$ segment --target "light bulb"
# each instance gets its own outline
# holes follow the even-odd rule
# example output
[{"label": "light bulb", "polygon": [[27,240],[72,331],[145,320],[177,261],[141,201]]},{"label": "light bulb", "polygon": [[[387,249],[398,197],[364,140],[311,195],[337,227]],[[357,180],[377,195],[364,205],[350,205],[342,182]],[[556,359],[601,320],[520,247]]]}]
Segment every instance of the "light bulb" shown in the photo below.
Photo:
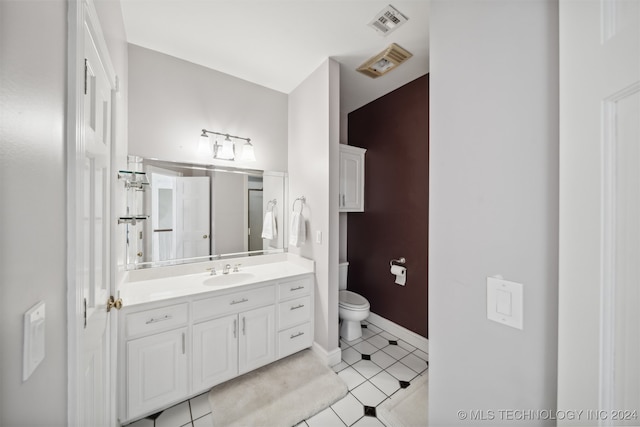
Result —
[{"label": "light bulb", "polygon": [[243,145],[241,161],[245,161],[252,162],[252,161],[256,161],[253,145],[248,141]]},{"label": "light bulb", "polygon": [[210,138],[203,132],[200,136],[198,143],[198,147],[197,150],[199,154],[208,155],[212,155],[212,149],[210,141]]}]

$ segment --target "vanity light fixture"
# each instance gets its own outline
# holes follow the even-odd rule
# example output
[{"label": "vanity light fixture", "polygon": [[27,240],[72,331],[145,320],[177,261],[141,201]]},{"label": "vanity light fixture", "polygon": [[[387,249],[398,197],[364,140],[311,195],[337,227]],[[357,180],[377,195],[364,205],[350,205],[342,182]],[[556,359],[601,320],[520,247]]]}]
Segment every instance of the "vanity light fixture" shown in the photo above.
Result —
[{"label": "vanity light fixture", "polygon": [[[202,131],[198,145],[198,153],[212,155],[214,159],[234,161],[236,158],[236,150],[234,141],[232,139],[242,140],[247,141],[243,144],[241,156],[238,160],[245,161],[255,161],[255,156],[253,148],[249,138],[246,138],[218,132],[202,129]],[[213,144],[211,144],[208,134],[224,137],[225,138],[221,141],[216,137]]]}]

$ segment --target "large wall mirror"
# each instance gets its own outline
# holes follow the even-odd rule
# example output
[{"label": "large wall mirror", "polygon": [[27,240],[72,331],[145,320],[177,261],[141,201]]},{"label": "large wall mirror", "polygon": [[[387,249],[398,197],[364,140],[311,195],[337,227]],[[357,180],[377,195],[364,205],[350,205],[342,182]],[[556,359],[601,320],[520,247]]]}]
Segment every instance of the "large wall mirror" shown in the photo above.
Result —
[{"label": "large wall mirror", "polygon": [[126,259],[127,269],[143,268],[241,256],[283,252],[286,244],[285,198],[286,174],[281,172],[271,172],[210,165],[199,165],[128,156],[129,169],[141,184],[127,185],[127,213],[137,219],[126,224]]}]

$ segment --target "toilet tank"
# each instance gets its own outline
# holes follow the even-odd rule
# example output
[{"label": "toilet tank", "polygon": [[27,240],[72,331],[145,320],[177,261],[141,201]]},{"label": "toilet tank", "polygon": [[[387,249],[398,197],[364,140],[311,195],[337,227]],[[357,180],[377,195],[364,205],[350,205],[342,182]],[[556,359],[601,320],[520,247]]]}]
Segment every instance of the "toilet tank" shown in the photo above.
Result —
[{"label": "toilet tank", "polygon": [[347,262],[341,262],[343,263],[339,263],[339,290],[342,290],[347,289],[347,285],[348,267],[349,263]]}]

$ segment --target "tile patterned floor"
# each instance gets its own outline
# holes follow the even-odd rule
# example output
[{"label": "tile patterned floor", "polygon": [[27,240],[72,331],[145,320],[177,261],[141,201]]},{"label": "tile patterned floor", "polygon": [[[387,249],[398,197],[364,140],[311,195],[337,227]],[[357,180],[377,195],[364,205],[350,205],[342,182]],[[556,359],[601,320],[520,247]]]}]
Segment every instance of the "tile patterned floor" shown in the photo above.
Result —
[{"label": "tile patterned floor", "polygon": [[[311,418],[300,423],[297,427],[389,427],[376,417],[376,408],[400,389],[409,387],[414,379],[427,373],[429,355],[370,323],[363,322],[363,334],[362,338],[349,342],[341,340],[342,362],[332,368],[348,385],[349,393],[342,399]],[[208,400],[208,392],[183,402],[149,418],[128,425],[132,427],[213,427],[213,420]]]}]

